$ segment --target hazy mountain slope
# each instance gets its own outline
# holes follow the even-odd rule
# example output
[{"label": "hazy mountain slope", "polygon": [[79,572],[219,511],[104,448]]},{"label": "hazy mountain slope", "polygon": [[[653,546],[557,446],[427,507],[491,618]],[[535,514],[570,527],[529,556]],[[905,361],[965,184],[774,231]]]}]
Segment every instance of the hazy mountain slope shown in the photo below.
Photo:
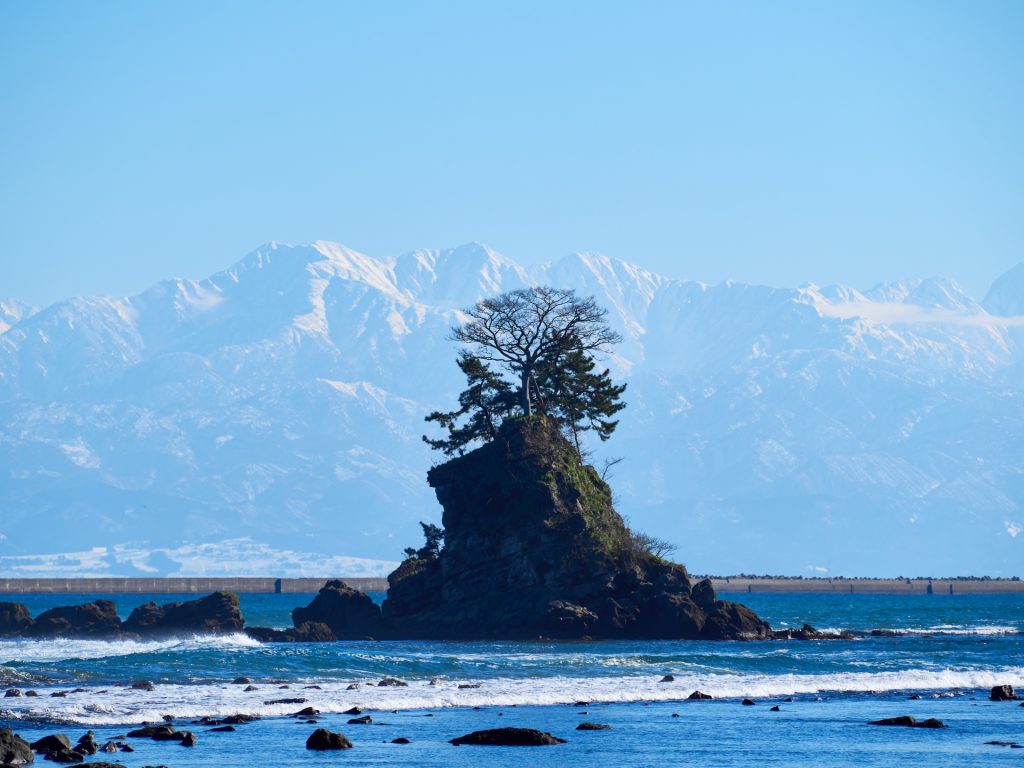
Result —
[{"label": "hazy mountain slope", "polygon": [[[847,573],[1014,573],[1024,556],[1024,387],[1019,267],[996,282],[981,307],[953,281],[938,278],[881,285],[867,292],[844,287],[785,289],[669,280],[622,261],[582,253],[529,270],[478,244],[378,260],[333,243],[298,247],[269,243],[206,281],[169,280],[131,298],[75,298],[35,312],[4,303],[0,343],[0,573],[81,569],[125,573],[196,568],[193,553],[251,536],[253,570],[268,571],[267,551],[284,549],[278,575],[297,571],[297,554],[392,559],[419,537],[416,522],[440,514],[423,476],[434,458],[420,440],[425,412],[451,404],[460,387],[448,332],[460,308],[485,295],[542,281],[596,296],[625,340],[610,364],[630,382],[620,431],[594,457],[626,456],[613,472],[620,507],[638,526],[679,543],[679,554],[694,570],[800,573],[817,566]],[[12,557],[58,552],[86,552],[61,561]]]}]

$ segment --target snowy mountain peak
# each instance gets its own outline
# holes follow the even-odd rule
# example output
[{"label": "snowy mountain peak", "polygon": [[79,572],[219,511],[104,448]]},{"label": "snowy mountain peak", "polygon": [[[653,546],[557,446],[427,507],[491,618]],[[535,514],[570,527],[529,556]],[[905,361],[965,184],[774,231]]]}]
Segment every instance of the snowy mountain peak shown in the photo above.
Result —
[{"label": "snowy mountain peak", "polygon": [[996,279],[983,300],[982,304],[990,314],[1005,317],[1019,317],[1024,316],[1024,262],[1021,262]]}]

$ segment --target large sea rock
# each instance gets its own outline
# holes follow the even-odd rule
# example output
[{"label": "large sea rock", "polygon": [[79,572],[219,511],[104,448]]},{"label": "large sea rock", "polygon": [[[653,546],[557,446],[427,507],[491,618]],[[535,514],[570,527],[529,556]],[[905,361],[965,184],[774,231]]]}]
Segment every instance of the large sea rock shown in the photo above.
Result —
[{"label": "large sea rock", "polygon": [[613,507],[611,490],[593,467],[584,464],[552,420],[540,416],[507,421],[491,443],[431,469],[427,477],[443,507],[444,545],[438,557],[406,559],[389,577],[389,592],[380,611],[368,598],[340,585],[328,584],[309,607],[297,610],[293,621],[326,623],[340,637],[382,637],[459,639],[616,637],[702,639],[758,639],[768,637],[771,628],[746,606],[719,600],[707,580],[693,585],[684,566],[661,559],[642,548]]},{"label": "large sea rock", "polygon": [[147,636],[174,636],[188,633],[209,634],[240,632],[244,624],[239,596],[233,592],[219,591],[195,600],[161,605],[152,602],[136,607],[124,623],[124,630],[129,633]]}]

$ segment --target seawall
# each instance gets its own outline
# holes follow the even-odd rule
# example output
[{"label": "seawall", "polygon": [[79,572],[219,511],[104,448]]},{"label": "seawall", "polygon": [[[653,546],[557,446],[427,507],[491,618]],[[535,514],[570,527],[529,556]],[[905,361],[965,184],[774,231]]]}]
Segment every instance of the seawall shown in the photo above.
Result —
[{"label": "seawall", "polygon": [[[177,594],[208,593],[220,590],[242,593],[316,593],[331,577],[306,578],[240,577],[231,578],[201,577],[129,578],[106,577],[102,578],[0,578],[0,594],[55,593],[101,594],[142,593]],[[387,580],[382,578],[340,578],[352,588],[365,592],[386,591],[388,586]]]}]

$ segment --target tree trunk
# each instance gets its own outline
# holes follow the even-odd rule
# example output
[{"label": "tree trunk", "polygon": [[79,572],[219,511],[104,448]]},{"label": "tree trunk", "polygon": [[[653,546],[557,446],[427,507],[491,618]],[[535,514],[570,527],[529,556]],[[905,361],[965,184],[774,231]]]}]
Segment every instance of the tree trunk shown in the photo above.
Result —
[{"label": "tree trunk", "polygon": [[524,415],[528,417],[532,415],[532,407],[530,393],[530,385],[531,371],[524,369],[521,375],[521,403]]}]

